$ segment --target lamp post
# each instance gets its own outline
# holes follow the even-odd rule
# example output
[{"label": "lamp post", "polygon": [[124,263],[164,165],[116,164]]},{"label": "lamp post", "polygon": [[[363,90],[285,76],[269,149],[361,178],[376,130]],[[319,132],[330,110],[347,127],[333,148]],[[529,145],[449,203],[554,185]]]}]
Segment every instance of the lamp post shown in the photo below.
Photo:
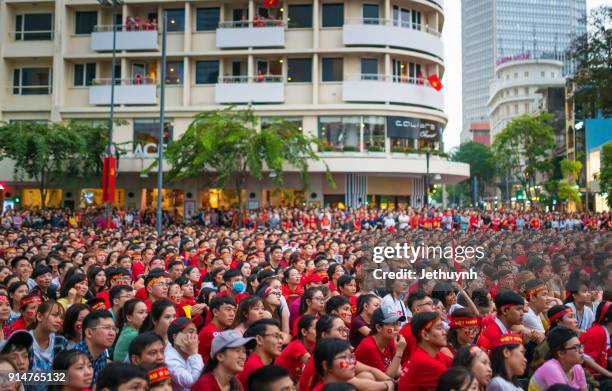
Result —
[{"label": "lamp post", "polygon": [[430,164],[430,152],[426,150],[426,174],[424,180],[424,205],[426,209],[428,209],[429,203],[428,190],[429,186]]},{"label": "lamp post", "polygon": [[[114,150],[112,141],[113,137],[114,109],[115,88],[116,70],[116,33],[117,29],[116,22],[116,8],[124,4],[124,0],[98,0],[101,6],[106,7],[110,7],[112,10],[112,28],[113,32],[112,57],[111,80],[110,112],[109,121],[109,131],[108,138],[107,157],[112,157],[114,154]],[[106,214],[107,226],[110,227],[112,216],[111,217],[112,207],[111,202],[107,202],[106,209]]]},{"label": "lamp post", "polygon": [[162,235],[162,221],[163,217],[162,208],[163,171],[163,139],[165,115],[164,111],[165,99],[166,58],[167,15],[164,9],[162,19],[162,55],[161,74],[160,97],[159,133],[158,136],[158,166],[157,189],[157,210],[156,227],[158,235]]}]

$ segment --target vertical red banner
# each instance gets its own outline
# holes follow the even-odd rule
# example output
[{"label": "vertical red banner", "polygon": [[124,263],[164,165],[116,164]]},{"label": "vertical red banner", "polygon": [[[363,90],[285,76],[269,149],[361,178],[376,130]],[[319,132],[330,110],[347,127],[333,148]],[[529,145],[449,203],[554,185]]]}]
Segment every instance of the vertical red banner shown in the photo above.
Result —
[{"label": "vertical red banner", "polygon": [[109,203],[113,204],[115,201],[116,173],[116,159],[113,157],[105,157],[103,161],[102,186],[103,193],[102,198],[103,203]]},{"label": "vertical red banner", "polygon": [[102,202],[105,203],[108,201],[107,198],[108,175],[108,158],[104,156],[103,160],[102,177]]}]

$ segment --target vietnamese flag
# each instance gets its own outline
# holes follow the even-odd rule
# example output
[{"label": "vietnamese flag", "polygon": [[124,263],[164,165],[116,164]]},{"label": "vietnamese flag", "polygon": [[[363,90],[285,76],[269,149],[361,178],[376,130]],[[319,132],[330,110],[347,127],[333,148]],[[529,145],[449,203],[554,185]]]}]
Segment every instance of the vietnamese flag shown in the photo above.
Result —
[{"label": "vietnamese flag", "polygon": [[279,5],[279,0],[263,0],[263,6],[266,8],[277,8]]},{"label": "vietnamese flag", "polygon": [[102,201],[106,203],[107,202],[111,204],[115,203],[115,196],[116,174],[116,159],[113,157],[105,157],[103,161],[102,186],[103,186],[102,193]]},{"label": "vietnamese flag", "polygon": [[428,81],[431,87],[438,91],[440,91],[442,88],[443,87],[441,82],[438,76],[436,75],[431,75],[428,77]]}]

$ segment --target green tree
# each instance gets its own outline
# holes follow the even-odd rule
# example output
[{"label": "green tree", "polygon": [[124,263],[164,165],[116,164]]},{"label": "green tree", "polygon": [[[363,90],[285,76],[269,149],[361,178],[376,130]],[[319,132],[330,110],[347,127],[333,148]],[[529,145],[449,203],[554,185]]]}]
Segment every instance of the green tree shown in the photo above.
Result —
[{"label": "green tree", "polygon": [[[288,166],[292,166],[300,170],[303,187],[307,189],[309,176],[308,170],[309,162],[320,160],[313,147],[319,141],[306,135],[295,125],[279,119],[258,130],[258,119],[252,110],[236,110],[229,108],[223,110],[199,113],[183,135],[167,147],[164,158],[172,165],[166,177],[171,181],[200,176],[204,174],[211,178],[211,183],[220,188],[231,186],[237,191],[240,208],[243,208],[242,192],[249,176],[262,180],[265,172],[271,171],[270,178],[278,188],[282,187],[284,169]],[[329,170],[327,170],[328,181],[333,184]]]},{"label": "green tree", "polygon": [[469,142],[460,145],[457,149],[452,152],[450,159],[451,161],[468,163],[470,167],[470,179],[461,183],[459,191],[464,192],[467,190],[468,199],[470,196],[471,182],[475,176],[478,181],[478,196],[483,198],[486,185],[492,181],[495,173],[495,169],[493,155],[489,147],[479,143],[473,142]]},{"label": "green tree", "polygon": [[579,194],[579,190],[577,183],[582,168],[582,164],[580,161],[565,159],[560,162],[560,166],[563,178],[563,179],[558,182],[557,189],[557,194],[560,200],[565,201],[572,201],[578,204],[582,203]]},{"label": "green tree", "polygon": [[603,5],[592,10],[590,16],[587,20],[587,33],[578,37],[572,42],[569,52],[570,57],[577,63],[578,67],[575,78],[577,86],[574,96],[576,103],[580,104],[586,117],[595,117],[599,111],[606,117],[612,114],[612,31],[612,5]]},{"label": "green tree", "polygon": [[537,174],[547,174],[551,171],[553,164],[551,156],[555,145],[555,138],[553,129],[549,124],[553,116],[547,112],[534,115],[526,114],[512,120],[495,138],[492,148],[495,161],[501,176],[509,170],[511,175],[523,188],[530,202],[532,198],[531,192],[527,188],[531,185],[535,185]]},{"label": "green tree", "polygon": [[13,122],[0,124],[0,159],[9,159],[15,162],[15,177],[19,180],[29,179],[36,182],[41,195],[42,207],[46,207],[46,200],[48,189],[61,184],[67,178],[84,177],[100,171],[95,168],[100,165],[99,161],[103,148],[99,150],[99,145],[105,141],[105,132],[103,127],[97,128],[81,125],[58,123]]},{"label": "green tree", "polygon": [[607,202],[608,206],[612,208],[612,146],[612,142],[609,142],[602,146],[600,172],[598,177],[600,190],[603,194],[603,192],[607,193]]}]

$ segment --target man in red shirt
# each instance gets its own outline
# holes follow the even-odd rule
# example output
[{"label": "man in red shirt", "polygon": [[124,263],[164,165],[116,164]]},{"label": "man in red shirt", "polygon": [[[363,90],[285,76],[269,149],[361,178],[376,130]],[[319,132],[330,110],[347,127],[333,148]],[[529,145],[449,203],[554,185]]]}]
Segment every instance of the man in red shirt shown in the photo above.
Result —
[{"label": "man in red shirt", "polygon": [[280,324],[275,319],[261,319],[249,327],[245,332],[244,337],[247,338],[254,337],[256,342],[256,348],[246,361],[243,371],[236,376],[244,390],[248,390],[248,379],[251,373],[263,366],[272,364],[273,360],[281,354],[283,346],[283,334],[281,333]]},{"label": "man in red shirt", "polygon": [[[434,312],[433,304],[433,300],[428,296],[421,292],[416,292],[409,295],[407,302],[408,307],[414,317],[417,313],[426,312]],[[417,343],[416,339],[412,333],[411,326],[411,321],[402,327],[400,333],[404,338],[407,344],[406,348],[404,350],[401,361],[402,366],[405,366],[406,362],[410,360],[411,355],[417,347]]]},{"label": "man in red shirt", "polygon": [[198,348],[198,352],[202,357],[204,362],[206,362],[210,356],[212,340],[220,332],[228,328],[233,324],[237,310],[235,302],[232,298],[222,296],[220,297],[216,297],[211,300],[209,307],[212,314],[212,318],[210,322],[200,330],[198,337],[199,341]]},{"label": "man in red shirt", "polygon": [[478,345],[487,350],[491,350],[491,343],[503,335],[512,333],[512,327],[517,326],[522,324],[525,311],[525,301],[521,296],[511,291],[501,291],[496,295],[494,300],[497,310],[497,318],[483,329],[478,341]]},{"label": "man in red shirt", "polygon": [[447,333],[442,321],[436,312],[423,312],[415,315],[411,322],[412,333],[416,336],[418,346],[413,353],[410,362],[403,370],[398,385],[398,391],[424,391],[436,388],[440,377],[451,365],[452,359],[440,351],[447,345]]},{"label": "man in red shirt", "polygon": [[152,304],[156,301],[164,299],[168,299],[168,295],[169,285],[167,279],[169,278],[167,273],[163,271],[158,271],[149,273],[145,279],[145,287],[148,297],[144,301],[147,306],[147,310],[150,311]]},{"label": "man in red shirt", "polygon": [[395,310],[384,305],[375,310],[372,316],[372,324],[373,328],[370,336],[366,337],[358,346],[355,352],[356,360],[362,363],[378,369],[392,378],[399,377],[401,366],[401,360],[406,344],[406,340],[399,333],[401,322],[405,321],[405,316],[398,316]]}]

